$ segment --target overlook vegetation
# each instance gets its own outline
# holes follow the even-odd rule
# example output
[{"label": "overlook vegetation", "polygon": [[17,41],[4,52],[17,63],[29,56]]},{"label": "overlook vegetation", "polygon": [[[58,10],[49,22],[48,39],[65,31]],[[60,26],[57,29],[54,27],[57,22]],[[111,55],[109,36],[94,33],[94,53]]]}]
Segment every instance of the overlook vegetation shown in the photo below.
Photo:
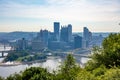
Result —
[{"label": "overlook vegetation", "polygon": [[103,41],[102,48],[96,47],[93,48],[93,55],[91,55],[91,60],[89,60],[86,64],[84,68],[82,68],[78,65],[76,64],[75,60],[71,54],[69,54],[64,62],[63,62],[58,71],[53,71],[53,73],[48,72],[47,69],[42,68],[38,67],[32,67],[27,69],[19,74],[15,74],[10,76],[5,79],[3,79],[1,76],[0,80],[116,80],[120,80],[120,34],[118,33],[116,34],[111,34]]},{"label": "overlook vegetation", "polygon": [[29,52],[27,51],[14,51],[10,52],[4,60],[5,62],[10,61],[14,61],[18,59],[19,57],[23,57],[29,55]]},{"label": "overlook vegetation", "polygon": [[4,62],[11,61],[15,61],[26,62],[38,60],[42,60],[47,58],[46,54],[39,53],[33,54],[32,54],[28,51],[13,51],[11,52],[10,52],[4,60]]}]

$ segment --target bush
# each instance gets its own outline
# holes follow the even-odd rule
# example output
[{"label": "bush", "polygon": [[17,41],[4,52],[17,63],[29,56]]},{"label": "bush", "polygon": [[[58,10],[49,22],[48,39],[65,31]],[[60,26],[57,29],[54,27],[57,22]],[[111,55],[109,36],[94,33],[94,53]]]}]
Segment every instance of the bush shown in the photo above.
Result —
[{"label": "bush", "polygon": [[93,50],[92,60],[88,62],[88,65],[87,63],[86,67],[88,70],[92,70],[99,67],[100,65],[104,65],[108,68],[111,68],[117,66],[115,67],[119,67],[120,65],[120,34],[119,33],[117,34],[111,34],[106,38],[105,39],[103,42],[102,48],[94,47]]},{"label": "bush", "polygon": [[120,80],[120,69],[116,68],[112,69],[114,68],[110,69],[108,69],[104,75],[97,77],[97,79],[102,80]]},{"label": "bush", "polygon": [[22,74],[22,80],[51,80],[51,78],[52,74],[47,71],[46,69],[38,67],[32,67],[30,68],[25,70]]}]

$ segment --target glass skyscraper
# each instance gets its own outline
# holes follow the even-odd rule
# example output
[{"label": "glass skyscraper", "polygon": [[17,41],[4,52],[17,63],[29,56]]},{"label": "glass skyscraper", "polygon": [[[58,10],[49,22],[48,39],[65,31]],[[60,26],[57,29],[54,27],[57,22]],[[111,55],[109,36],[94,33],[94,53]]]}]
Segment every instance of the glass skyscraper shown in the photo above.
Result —
[{"label": "glass skyscraper", "polygon": [[59,35],[60,27],[60,23],[58,22],[54,22],[54,36],[56,41],[59,41]]}]

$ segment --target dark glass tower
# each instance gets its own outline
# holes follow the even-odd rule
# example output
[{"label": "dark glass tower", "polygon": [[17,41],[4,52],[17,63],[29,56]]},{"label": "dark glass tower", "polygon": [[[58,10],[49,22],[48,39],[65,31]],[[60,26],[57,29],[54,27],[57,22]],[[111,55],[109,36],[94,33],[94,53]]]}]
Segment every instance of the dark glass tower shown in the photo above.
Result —
[{"label": "dark glass tower", "polygon": [[92,39],[92,34],[87,27],[84,27],[83,38],[83,45],[84,43],[83,47],[86,48],[88,47],[90,42]]},{"label": "dark glass tower", "polygon": [[59,41],[59,35],[60,23],[58,22],[54,22],[54,32],[55,40],[58,41]]},{"label": "dark glass tower", "polygon": [[74,37],[74,47],[75,49],[80,48],[82,48],[82,37],[77,35],[77,36]]}]

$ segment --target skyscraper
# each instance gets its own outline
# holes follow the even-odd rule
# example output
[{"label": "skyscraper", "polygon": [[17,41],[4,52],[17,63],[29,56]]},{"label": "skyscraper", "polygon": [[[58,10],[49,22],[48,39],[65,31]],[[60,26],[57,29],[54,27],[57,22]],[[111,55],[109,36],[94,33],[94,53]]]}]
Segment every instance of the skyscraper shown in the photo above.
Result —
[{"label": "skyscraper", "polygon": [[60,23],[58,22],[54,22],[54,34],[56,41],[59,41],[60,36],[59,35]]},{"label": "skyscraper", "polygon": [[61,41],[68,42],[68,28],[65,26],[61,26],[61,30],[60,39]]},{"label": "skyscraper", "polygon": [[89,31],[87,27],[84,27],[84,29],[83,36],[84,40],[88,41],[89,33]]},{"label": "skyscraper", "polygon": [[17,41],[16,51],[17,50],[25,50],[26,49],[28,44],[27,43],[28,41],[24,38],[23,38]]},{"label": "skyscraper", "polygon": [[90,42],[92,38],[92,34],[87,27],[84,27],[83,36],[83,47],[86,48],[88,47]]},{"label": "skyscraper", "polygon": [[75,49],[80,48],[82,48],[82,37],[77,35],[77,36],[74,37],[74,47]]},{"label": "skyscraper", "polygon": [[61,31],[60,40],[66,42],[70,42],[72,38],[72,25],[70,24],[67,26],[61,26]]},{"label": "skyscraper", "polygon": [[40,30],[40,31],[37,35],[38,40],[42,41],[47,47],[48,43],[48,30]]},{"label": "skyscraper", "polygon": [[48,34],[49,34],[48,30],[40,30],[40,32],[38,33],[36,38],[32,40],[32,50],[39,51],[41,51],[47,47],[48,47]]},{"label": "skyscraper", "polygon": [[70,42],[72,38],[72,25],[70,24],[68,24],[68,41]]}]

